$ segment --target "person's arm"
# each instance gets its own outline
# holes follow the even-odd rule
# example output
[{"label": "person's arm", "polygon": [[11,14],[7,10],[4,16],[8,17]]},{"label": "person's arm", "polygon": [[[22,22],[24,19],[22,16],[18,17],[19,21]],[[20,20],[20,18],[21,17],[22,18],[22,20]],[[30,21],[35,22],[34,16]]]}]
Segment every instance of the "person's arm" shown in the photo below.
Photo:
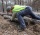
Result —
[{"label": "person's arm", "polygon": [[11,21],[15,19],[16,15],[16,13],[13,13],[12,16]]},{"label": "person's arm", "polygon": [[13,13],[12,16],[12,20],[14,20],[16,16],[16,13]]}]

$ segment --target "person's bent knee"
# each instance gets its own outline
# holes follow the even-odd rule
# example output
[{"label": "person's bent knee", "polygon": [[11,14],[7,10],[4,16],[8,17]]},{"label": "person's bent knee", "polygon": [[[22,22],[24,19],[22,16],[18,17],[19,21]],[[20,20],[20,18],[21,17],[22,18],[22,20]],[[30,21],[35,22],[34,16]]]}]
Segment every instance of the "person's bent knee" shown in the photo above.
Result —
[{"label": "person's bent knee", "polygon": [[27,8],[31,10],[32,10],[32,7],[28,6]]},{"label": "person's bent knee", "polygon": [[28,6],[29,7],[25,7],[27,8],[25,9],[32,10],[32,7]]}]

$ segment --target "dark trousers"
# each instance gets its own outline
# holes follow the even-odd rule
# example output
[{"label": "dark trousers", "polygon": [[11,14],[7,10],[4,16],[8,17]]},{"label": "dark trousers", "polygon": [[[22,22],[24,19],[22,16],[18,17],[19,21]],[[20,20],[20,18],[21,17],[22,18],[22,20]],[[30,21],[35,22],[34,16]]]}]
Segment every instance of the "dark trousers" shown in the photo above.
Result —
[{"label": "dark trousers", "polygon": [[17,17],[20,24],[21,28],[26,28],[25,22],[24,21],[22,17],[28,15],[29,15],[34,19],[36,19],[40,20],[40,17],[36,16],[32,11],[32,8],[30,7],[26,7],[26,8],[18,13],[17,12]]}]

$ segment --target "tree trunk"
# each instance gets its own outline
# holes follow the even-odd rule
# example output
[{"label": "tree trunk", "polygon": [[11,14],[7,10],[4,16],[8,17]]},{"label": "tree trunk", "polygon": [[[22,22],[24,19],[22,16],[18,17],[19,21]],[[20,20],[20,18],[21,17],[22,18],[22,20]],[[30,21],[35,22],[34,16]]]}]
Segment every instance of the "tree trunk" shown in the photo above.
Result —
[{"label": "tree trunk", "polygon": [[[36,24],[40,23],[40,20],[38,20],[26,17],[23,17],[23,18],[27,24],[27,21],[29,25],[31,23],[34,24],[35,23]],[[4,15],[3,17],[7,19],[10,19],[11,21],[12,16]],[[19,20],[16,18],[12,21],[16,21],[15,22]]]}]

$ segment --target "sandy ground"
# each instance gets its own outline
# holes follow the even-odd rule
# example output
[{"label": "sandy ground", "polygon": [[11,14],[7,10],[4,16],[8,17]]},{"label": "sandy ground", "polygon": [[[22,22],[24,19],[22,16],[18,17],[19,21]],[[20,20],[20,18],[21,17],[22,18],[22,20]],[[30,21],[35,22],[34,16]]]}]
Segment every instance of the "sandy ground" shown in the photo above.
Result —
[{"label": "sandy ground", "polygon": [[25,31],[23,31],[19,32],[18,27],[20,25],[16,25],[18,24],[14,22],[10,22],[5,19],[1,16],[0,17],[0,35],[40,35],[40,23],[38,24],[33,25],[31,24],[27,25],[27,27]]}]

